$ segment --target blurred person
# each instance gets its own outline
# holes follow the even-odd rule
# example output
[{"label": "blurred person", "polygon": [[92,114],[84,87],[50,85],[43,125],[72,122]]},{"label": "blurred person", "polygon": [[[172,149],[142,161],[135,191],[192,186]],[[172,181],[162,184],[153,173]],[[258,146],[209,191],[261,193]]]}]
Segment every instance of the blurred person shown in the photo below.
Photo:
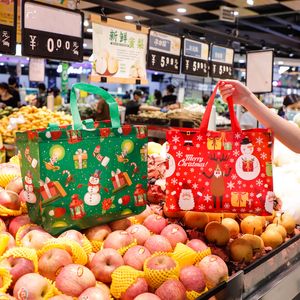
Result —
[{"label": "blurred person", "polygon": [[8,84],[3,82],[4,83],[0,83],[0,101],[1,107],[9,106],[14,108],[18,107],[18,99],[14,97],[12,90],[10,89]]},{"label": "blurred person", "polygon": [[99,121],[110,120],[109,106],[103,98],[99,97],[99,99],[96,105],[95,112],[96,110],[94,117],[96,121]]},{"label": "blurred person", "polygon": [[48,94],[52,94],[54,98],[54,107],[56,108],[62,105],[63,104],[63,100],[60,93],[60,89],[56,88],[58,87],[53,87],[55,88],[50,89],[48,93]]},{"label": "blurred person", "polygon": [[47,91],[46,87],[44,83],[39,83],[37,86],[39,91],[38,100],[41,105],[41,106],[45,106],[47,103]]},{"label": "blurred person", "polygon": [[205,106],[206,108],[209,98],[210,98],[209,95],[205,94],[202,96],[202,102],[203,106]]},{"label": "blurred person", "polygon": [[125,96],[124,94],[123,99],[130,99],[130,95],[129,91],[125,91]]},{"label": "blurred person", "polygon": [[10,86],[11,93],[16,100],[17,98],[18,104],[19,107],[21,103],[21,101],[20,94],[18,88],[17,80],[16,77],[11,76],[10,78],[9,76],[8,82],[9,88]]},{"label": "blurred person", "polygon": [[288,120],[293,120],[294,116],[300,111],[300,97],[297,95],[295,94],[285,95],[283,102],[283,106],[278,110],[278,115]]},{"label": "blurred person", "polygon": [[166,90],[166,94],[162,99],[162,103],[164,106],[174,104],[177,102],[177,97],[178,96],[174,95],[175,88],[172,84],[168,84],[170,85],[167,85]]},{"label": "blurred person", "polygon": [[161,106],[162,104],[162,95],[161,91],[157,90],[155,90],[154,93],[155,105],[157,106]]},{"label": "blurred person", "polygon": [[131,115],[137,115],[140,107],[141,105],[141,103],[140,103],[143,96],[143,94],[141,90],[135,90],[133,93],[133,99],[127,102],[125,106],[126,108],[126,116]]}]

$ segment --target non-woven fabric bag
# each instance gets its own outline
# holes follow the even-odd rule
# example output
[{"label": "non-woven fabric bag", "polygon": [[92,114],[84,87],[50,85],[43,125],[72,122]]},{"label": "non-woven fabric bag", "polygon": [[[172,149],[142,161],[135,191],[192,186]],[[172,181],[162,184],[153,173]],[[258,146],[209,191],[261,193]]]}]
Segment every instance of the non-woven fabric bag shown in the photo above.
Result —
[{"label": "non-woven fabric bag", "polygon": [[177,211],[181,210],[190,211],[248,213],[259,215],[269,215],[273,210],[276,200],[273,191],[272,168],[272,151],[273,137],[269,129],[259,129],[241,130],[234,112],[233,101],[230,97],[228,103],[231,121],[231,131],[208,131],[209,118],[218,88],[217,84],[210,98],[199,129],[172,129],[167,132],[168,150],[167,188],[166,203],[169,211]]},{"label": "non-woven fabric bag", "polygon": [[[33,222],[42,225],[44,229],[53,234],[58,234],[67,229],[82,229],[124,218],[132,215],[141,213],[145,208],[146,202],[147,174],[147,128],[143,126],[120,125],[118,106],[113,97],[104,90],[88,84],[80,83],[73,85],[71,93],[71,109],[73,120],[73,126],[60,127],[51,123],[47,129],[17,133],[17,145],[19,152],[24,189],[24,194],[27,204],[29,216]],[[96,123],[92,120],[81,121],[77,105],[76,90],[98,95],[104,99],[109,106],[110,116],[110,123]]]}]

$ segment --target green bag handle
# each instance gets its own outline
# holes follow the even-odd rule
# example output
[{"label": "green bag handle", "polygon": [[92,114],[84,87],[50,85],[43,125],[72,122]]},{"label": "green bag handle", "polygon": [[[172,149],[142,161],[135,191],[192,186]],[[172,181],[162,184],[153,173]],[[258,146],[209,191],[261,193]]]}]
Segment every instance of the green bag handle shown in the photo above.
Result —
[{"label": "green bag handle", "polygon": [[70,102],[71,112],[73,120],[73,125],[75,130],[79,130],[83,128],[83,124],[81,119],[80,116],[77,104],[77,99],[75,91],[75,89],[81,90],[87,92],[91,94],[95,94],[101,96],[105,101],[108,104],[109,108],[111,123],[111,127],[114,128],[119,128],[121,127],[120,123],[120,119],[117,102],[114,99],[108,92],[98,87],[89,84],[83,83],[77,83],[72,85],[71,93],[70,98]]}]

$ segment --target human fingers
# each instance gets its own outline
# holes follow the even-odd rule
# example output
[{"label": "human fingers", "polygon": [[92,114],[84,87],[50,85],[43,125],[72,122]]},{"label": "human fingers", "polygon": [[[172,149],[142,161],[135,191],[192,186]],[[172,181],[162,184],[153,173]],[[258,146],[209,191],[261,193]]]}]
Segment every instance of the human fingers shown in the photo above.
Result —
[{"label": "human fingers", "polygon": [[227,100],[227,98],[232,96],[234,91],[236,90],[233,88],[229,88],[231,89],[228,89],[220,91],[221,96],[223,100]]}]

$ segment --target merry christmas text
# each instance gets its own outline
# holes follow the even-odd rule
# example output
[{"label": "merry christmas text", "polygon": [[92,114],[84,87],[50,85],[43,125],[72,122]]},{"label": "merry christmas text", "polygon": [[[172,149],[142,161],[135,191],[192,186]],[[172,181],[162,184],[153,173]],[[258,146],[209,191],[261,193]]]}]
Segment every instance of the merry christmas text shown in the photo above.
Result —
[{"label": "merry christmas text", "polygon": [[207,162],[203,162],[204,158],[202,157],[197,157],[192,154],[188,154],[184,156],[186,157],[182,159],[178,162],[178,166],[183,167],[195,167],[204,168],[207,164]]}]

